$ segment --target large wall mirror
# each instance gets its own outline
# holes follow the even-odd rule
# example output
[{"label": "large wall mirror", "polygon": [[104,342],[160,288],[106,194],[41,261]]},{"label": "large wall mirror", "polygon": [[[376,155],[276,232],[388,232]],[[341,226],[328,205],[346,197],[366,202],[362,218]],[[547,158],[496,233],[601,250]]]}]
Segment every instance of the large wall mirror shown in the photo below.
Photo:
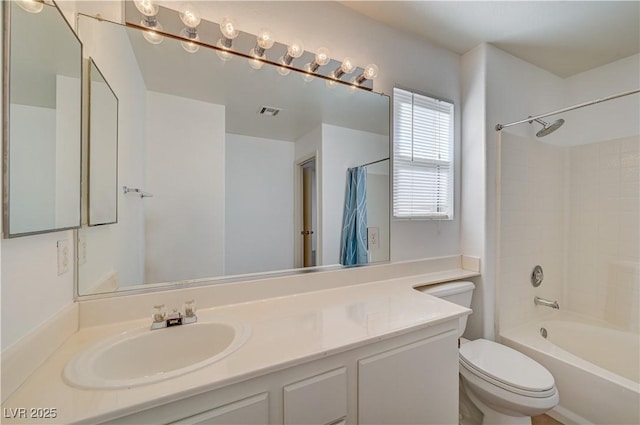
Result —
[{"label": "large wall mirror", "polygon": [[4,219],[3,231],[6,238],[80,227],[80,176],[82,72],[82,45],[58,8],[34,1],[31,9],[21,7],[21,2],[6,1],[4,5],[4,101],[5,131],[3,137],[3,147],[6,160],[4,171]]},{"label": "large wall mirror", "polygon": [[366,263],[389,261],[389,96],[340,84],[329,88],[322,77],[304,81],[302,72],[281,76],[270,63],[254,70],[241,55],[223,62],[213,49],[201,45],[196,53],[188,53],[178,40],[166,36],[159,45],[148,42],[141,30],[80,15],[77,28],[88,55],[94,58],[119,100],[118,121],[118,224],[80,228],[78,274],[80,296],[196,282],[223,282],[239,275],[260,276],[275,272],[295,273],[304,267],[341,266],[343,226],[349,169],[355,168],[366,177],[367,184],[359,199],[366,202]]}]

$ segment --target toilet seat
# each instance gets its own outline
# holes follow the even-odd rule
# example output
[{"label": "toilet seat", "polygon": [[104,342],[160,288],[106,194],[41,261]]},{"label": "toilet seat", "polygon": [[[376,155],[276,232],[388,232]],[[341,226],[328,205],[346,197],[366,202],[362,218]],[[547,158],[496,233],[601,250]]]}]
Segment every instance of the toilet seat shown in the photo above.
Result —
[{"label": "toilet seat", "polygon": [[488,340],[478,339],[462,345],[459,351],[459,361],[461,366],[481,379],[513,393],[529,397],[544,398],[553,396],[557,392],[553,377],[547,369],[532,359],[519,352],[508,347]]}]

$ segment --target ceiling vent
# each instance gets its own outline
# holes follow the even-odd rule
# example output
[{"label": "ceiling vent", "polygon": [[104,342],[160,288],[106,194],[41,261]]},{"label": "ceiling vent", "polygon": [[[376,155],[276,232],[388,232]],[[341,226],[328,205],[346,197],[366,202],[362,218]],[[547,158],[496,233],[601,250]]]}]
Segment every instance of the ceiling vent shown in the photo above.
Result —
[{"label": "ceiling vent", "polygon": [[258,108],[258,113],[262,115],[269,116],[275,116],[282,110],[280,109],[275,107],[265,106],[260,106],[259,110]]}]

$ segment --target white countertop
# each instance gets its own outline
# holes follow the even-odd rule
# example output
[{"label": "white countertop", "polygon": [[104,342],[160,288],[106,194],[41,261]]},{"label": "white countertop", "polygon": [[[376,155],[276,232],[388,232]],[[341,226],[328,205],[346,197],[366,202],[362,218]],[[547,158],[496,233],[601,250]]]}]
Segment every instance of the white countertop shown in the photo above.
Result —
[{"label": "white countertop", "polygon": [[[39,368],[26,381],[3,405],[3,412],[11,408],[56,408],[57,419],[41,420],[44,423],[101,422],[188,397],[265,374],[341,352],[373,342],[441,323],[471,313],[467,309],[416,291],[413,287],[449,280],[464,279],[478,274],[458,269],[267,299],[201,310],[197,312],[200,322],[222,316],[237,320],[251,327],[252,335],[242,347],[224,359],[191,373],[161,382],[128,389],[112,390],[82,390],[66,384],[62,377],[64,367],[71,358],[83,349],[104,338],[126,330],[149,325],[150,319],[129,321],[81,329],[70,338]],[[3,415],[2,423],[10,423],[10,419]],[[26,419],[21,423],[34,423],[34,419]]]}]

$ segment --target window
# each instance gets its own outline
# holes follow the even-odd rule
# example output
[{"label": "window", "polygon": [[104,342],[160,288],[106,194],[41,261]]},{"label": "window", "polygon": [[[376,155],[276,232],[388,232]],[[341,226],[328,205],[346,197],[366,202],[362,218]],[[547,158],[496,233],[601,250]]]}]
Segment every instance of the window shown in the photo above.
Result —
[{"label": "window", "polygon": [[453,130],[454,104],[400,89],[394,88],[393,95],[394,109],[393,166],[393,217],[401,219],[453,219]]}]

